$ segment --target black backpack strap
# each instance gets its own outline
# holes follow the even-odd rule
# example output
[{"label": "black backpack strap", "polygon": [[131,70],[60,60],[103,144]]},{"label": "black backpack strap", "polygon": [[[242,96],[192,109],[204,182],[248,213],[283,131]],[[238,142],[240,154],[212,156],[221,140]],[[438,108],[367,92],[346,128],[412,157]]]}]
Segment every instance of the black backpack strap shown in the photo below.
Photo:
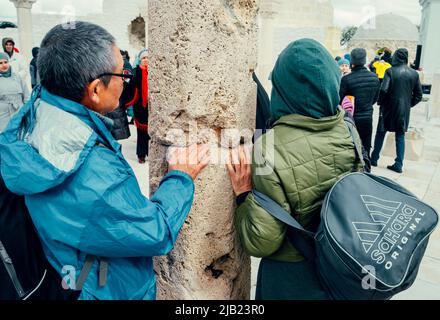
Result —
[{"label": "black backpack strap", "polygon": [[11,280],[12,281],[16,291],[19,298],[21,298],[25,296],[25,292],[19,280],[15,269],[11,259],[10,258],[2,242],[0,240],[0,260],[2,260],[5,268]]},{"label": "black backpack strap", "polygon": [[349,131],[353,143],[355,148],[356,160],[361,162],[362,168],[365,168],[365,162],[363,152],[363,147],[361,143],[360,142],[359,134],[358,134],[354,120],[348,116],[345,116],[344,119],[346,125]]},{"label": "black backpack strap", "polygon": [[358,138],[357,140],[355,135],[359,136],[357,132],[355,133],[356,128],[355,123],[352,119],[348,117],[344,117],[344,120],[347,127],[349,131],[353,143],[355,147],[356,159],[360,160],[362,164],[363,165],[364,165],[362,149],[362,145],[360,144]]},{"label": "black backpack strap", "polygon": [[287,235],[292,244],[309,260],[314,260],[315,256],[315,249],[310,240],[314,238],[315,234],[303,228],[298,221],[291,216],[291,214],[284,209],[276,202],[266,195],[254,189],[253,188],[252,192],[257,203],[270,214],[274,217],[283,222],[289,226],[295,230],[293,230],[288,228]]}]

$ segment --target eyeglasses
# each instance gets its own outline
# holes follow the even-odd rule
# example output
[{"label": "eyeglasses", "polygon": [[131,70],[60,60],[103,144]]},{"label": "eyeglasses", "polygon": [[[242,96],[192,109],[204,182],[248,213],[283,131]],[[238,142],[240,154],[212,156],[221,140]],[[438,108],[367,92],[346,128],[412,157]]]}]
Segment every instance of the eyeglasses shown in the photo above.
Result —
[{"label": "eyeglasses", "polygon": [[122,74],[110,73],[105,73],[101,74],[94,79],[93,78],[90,82],[105,76],[114,76],[121,77],[123,80],[124,81],[128,83],[134,76],[129,69],[124,69]]}]

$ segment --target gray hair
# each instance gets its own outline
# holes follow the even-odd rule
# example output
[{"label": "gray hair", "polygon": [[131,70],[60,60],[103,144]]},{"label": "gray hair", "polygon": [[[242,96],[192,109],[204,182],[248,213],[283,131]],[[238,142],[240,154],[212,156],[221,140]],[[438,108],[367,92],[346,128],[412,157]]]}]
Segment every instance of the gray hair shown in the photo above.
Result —
[{"label": "gray hair", "polygon": [[[37,67],[41,80],[41,85],[51,93],[76,102],[80,102],[85,94],[86,86],[93,80],[103,73],[113,73],[117,65],[113,49],[116,41],[114,37],[102,27],[88,22],[76,21],[73,28],[67,28],[62,24],[57,25],[48,32],[44,38],[41,44],[37,62]],[[107,87],[111,77],[103,77],[102,80]]]}]

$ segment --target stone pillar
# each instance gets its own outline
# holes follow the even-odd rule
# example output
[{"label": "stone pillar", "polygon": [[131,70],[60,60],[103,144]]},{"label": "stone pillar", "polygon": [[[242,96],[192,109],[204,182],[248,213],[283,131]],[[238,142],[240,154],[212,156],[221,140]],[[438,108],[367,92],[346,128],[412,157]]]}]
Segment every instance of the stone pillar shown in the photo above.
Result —
[{"label": "stone pillar", "polygon": [[29,63],[33,55],[31,51],[33,42],[32,39],[32,22],[31,9],[36,0],[9,0],[14,3],[14,4],[17,9],[18,24],[19,34],[19,45],[20,52],[26,59]]},{"label": "stone pillar", "polygon": [[270,95],[271,82],[269,79],[270,72],[272,71],[274,62],[274,44],[273,46],[274,38],[273,34],[274,30],[275,19],[280,6],[279,1],[267,0],[261,0],[259,14],[259,31],[258,42],[259,46],[258,53],[258,64],[257,71],[260,81],[264,86]]},{"label": "stone pillar", "polygon": [[[194,0],[179,1],[171,0],[149,0],[149,34],[150,134],[152,138],[149,158],[152,195],[166,171],[165,157],[168,146],[178,141],[186,146],[195,142],[211,144],[213,154],[224,151],[220,138],[227,128],[253,129],[255,125],[256,91],[251,75],[256,65],[257,49],[257,30],[256,19],[258,8],[255,0],[230,0],[226,1]],[[250,259],[243,251],[238,241],[234,227],[235,200],[224,164],[218,163],[218,159],[213,159],[214,164],[207,167],[195,182],[196,192],[192,209],[173,250],[168,256],[155,259],[158,284],[157,299],[248,299],[250,294]],[[177,138],[173,134],[180,129],[187,141]],[[199,129],[195,135],[195,126]]]},{"label": "stone pillar", "polygon": [[422,45],[422,50],[421,65],[424,69],[426,79],[426,83],[432,83],[433,77],[435,73],[440,73],[440,62],[438,58],[438,52],[440,52],[440,41],[438,41],[438,31],[440,28],[440,0],[419,0],[420,4],[422,7],[422,17],[420,31],[420,42]]}]

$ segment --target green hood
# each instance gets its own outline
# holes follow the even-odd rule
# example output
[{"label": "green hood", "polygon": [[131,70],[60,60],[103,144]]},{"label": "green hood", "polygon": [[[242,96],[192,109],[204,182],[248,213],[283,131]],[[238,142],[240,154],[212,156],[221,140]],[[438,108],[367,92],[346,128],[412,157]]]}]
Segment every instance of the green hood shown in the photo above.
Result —
[{"label": "green hood", "polygon": [[305,116],[297,114],[294,114],[283,116],[274,123],[273,126],[274,127],[281,124],[293,127],[315,132],[324,131],[328,131],[335,127],[343,121],[344,116],[345,112],[340,108],[336,108],[334,115],[327,117],[323,117],[318,119]]},{"label": "green hood", "polygon": [[339,102],[339,90],[341,75],[337,66],[329,52],[317,41],[310,39],[301,39],[290,44],[280,55],[275,65],[272,75],[271,118],[273,123],[283,116],[291,114],[297,114],[317,119],[336,115]]}]

